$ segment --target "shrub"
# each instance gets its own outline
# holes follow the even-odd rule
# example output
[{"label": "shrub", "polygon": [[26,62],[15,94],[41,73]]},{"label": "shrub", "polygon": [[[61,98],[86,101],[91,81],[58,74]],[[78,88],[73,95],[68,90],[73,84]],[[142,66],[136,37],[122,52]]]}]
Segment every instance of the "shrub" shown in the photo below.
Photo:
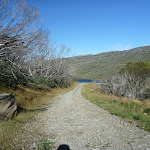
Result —
[{"label": "shrub", "polygon": [[147,98],[150,98],[150,64],[146,62],[139,62],[135,63],[129,63],[123,68],[121,70],[118,76],[113,77],[109,79],[102,81],[101,86],[101,88],[105,93],[110,94],[114,94],[118,96],[123,96],[131,98],[135,98],[143,100]]},{"label": "shrub", "polygon": [[35,75],[33,78],[33,82],[37,84],[47,84],[46,78],[45,78],[39,74]]},{"label": "shrub", "polygon": [[144,110],[144,113],[148,113],[146,114],[150,115],[150,108],[148,108]]},{"label": "shrub", "polygon": [[141,80],[145,80],[145,79],[150,77],[150,64],[146,62],[143,62],[131,63],[132,62],[128,63],[125,67],[121,69],[120,74],[125,74],[129,73],[128,74],[136,79],[137,79],[137,78]]},{"label": "shrub", "polygon": [[55,81],[53,80],[48,79],[50,80],[48,80],[44,77],[40,75],[36,76],[35,76],[33,80],[34,83],[38,85],[39,85],[39,87],[45,86],[46,87],[53,88],[57,87],[57,85]]},{"label": "shrub", "polygon": [[56,82],[53,80],[48,80],[47,83],[48,86],[52,88],[56,88],[57,86]]},{"label": "shrub", "polygon": [[15,89],[16,89],[18,84],[23,85],[25,85],[27,82],[26,78],[28,77],[24,74],[26,74],[24,70],[20,70],[16,65],[15,69],[10,67],[8,64],[8,63],[6,60],[4,63],[4,61],[0,63],[0,85],[3,86],[9,87]]},{"label": "shrub", "polygon": [[42,84],[38,84],[30,82],[26,85],[30,88],[33,89],[43,90],[47,90],[50,91],[51,90],[50,87],[49,87],[46,85]]}]

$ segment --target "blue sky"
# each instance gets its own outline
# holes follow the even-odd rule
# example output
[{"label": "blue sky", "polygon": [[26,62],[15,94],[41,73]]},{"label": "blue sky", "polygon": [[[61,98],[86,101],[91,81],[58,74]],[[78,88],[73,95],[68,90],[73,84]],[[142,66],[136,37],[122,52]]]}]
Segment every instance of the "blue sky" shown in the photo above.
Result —
[{"label": "blue sky", "polygon": [[75,55],[96,54],[103,52],[128,49],[141,46],[150,45],[150,0],[27,0],[27,2],[38,9],[40,13],[40,17],[46,28],[50,29],[50,38],[54,39],[58,44],[64,44],[72,50]]}]

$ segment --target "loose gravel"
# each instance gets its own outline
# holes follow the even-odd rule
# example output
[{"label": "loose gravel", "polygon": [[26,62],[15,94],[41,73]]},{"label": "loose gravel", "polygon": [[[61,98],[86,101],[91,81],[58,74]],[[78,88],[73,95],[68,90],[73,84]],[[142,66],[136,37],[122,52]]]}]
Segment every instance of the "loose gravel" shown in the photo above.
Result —
[{"label": "loose gravel", "polygon": [[[36,121],[32,125],[32,129],[35,125],[41,128],[42,134],[49,137],[50,141],[55,142],[55,149],[61,144],[68,144],[71,150],[150,150],[150,133],[143,130],[133,125],[116,116],[112,115],[107,111],[102,109],[86,100],[81,94],[81,89],[83,85],[81,84],[74,89],[64,94],[57,96],[51,105],[48,110],[38,114]],[[31,130],[31,124],[30,127]]]}]

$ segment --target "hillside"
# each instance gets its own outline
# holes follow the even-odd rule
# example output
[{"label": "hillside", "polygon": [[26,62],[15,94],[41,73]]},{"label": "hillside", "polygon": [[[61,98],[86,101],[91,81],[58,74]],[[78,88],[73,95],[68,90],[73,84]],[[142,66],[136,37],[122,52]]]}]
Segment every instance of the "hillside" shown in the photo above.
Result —
[{"label": "hillside", "polygon": [[143,61],[150,62],[150,46],[143,46],[145,47],[140,47],[129,50],[122,51],[118,51],[103,53],[95,55],[88,55],[72,57],[67,59],[67,62],[71,64],[71,65],[75,70],[76,76],[77,78],[90,79],[100,79],[104,78],[109,77],[118,73],[120,69],[121,68],[125,66],[128,62],[134,62]]}]

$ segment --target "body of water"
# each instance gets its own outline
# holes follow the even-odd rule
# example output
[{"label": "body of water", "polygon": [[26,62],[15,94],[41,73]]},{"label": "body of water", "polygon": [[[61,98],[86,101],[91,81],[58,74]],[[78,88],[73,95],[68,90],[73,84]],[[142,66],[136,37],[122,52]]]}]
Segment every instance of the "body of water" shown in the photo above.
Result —
[{"label": "body of water", "polygon": [[83,79],[77,79],[77,82],[84,83],[94,82],[92,81],[94,80]]},{"label": "body of water", "polygon": [[77,82],[84,83],[91,83],[100,84],[100,81],[99,80],[95,80],[83,79],[77,79]]}]

